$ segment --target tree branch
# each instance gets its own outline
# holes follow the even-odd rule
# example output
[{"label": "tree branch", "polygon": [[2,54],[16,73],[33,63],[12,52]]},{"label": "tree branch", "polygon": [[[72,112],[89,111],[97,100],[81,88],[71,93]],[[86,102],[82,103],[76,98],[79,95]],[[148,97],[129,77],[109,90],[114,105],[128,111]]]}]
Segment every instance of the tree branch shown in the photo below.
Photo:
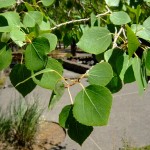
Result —
[{"label": "tree branch", "polygon": [[[80,22],[85,22],[90,20],[90,18],[85,18],[83,19],[73,20],[59,24],[54,27],[50,29],[51,31],[56,29],[62,26],[69,24]],[[107,14],[111,13],[109,9],[107,8],[109,7],[106,7],[107,11],[104,13],[96,15],[97,18],[103,16],[107,15]]]}]

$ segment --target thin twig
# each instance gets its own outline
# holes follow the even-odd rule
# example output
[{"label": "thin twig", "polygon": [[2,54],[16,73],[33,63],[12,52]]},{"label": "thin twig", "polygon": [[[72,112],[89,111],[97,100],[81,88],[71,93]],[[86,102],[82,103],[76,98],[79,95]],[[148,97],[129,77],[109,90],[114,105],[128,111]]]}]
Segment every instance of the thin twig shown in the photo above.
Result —
[{"label": "thin twig", "polygon": [[72,105],[74,103],[73,100],[70,90],[70,89],[69,85],[67,89],[68,89],[68,91],[71,103]]},{"label": "thin twig", "polygon": [[[90,20],[90,18],[85,18],[83,19],[73,20],[59,24],[54,27],[50,29],[51,31],[56,29],[62,26],[69,24],[80,22],[85,22]],[[107,8],[109,7],[106,7],[107,11],[104,13],[96,15],[97,18],[101,16],[104,16],[110,13],[111,11]]]},{"label": "thin twig", "polygon": [[116,29],[114,37],[113,48],[113,50],[116,46],[117,48],[117,41],[119,37],[123,30],[123,28],[122,26],[117,34],[117,29]]}]

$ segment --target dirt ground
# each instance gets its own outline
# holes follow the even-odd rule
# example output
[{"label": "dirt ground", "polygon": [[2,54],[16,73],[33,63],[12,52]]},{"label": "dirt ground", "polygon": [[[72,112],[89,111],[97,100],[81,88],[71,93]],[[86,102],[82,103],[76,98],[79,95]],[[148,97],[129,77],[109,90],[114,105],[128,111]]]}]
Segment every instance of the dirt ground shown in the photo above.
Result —
[{"label": "dirt ground", "polygon": [[57,150],[61,150],[65,148],[65,147],[60,146],[59,144],[64,141],[66,134],[64,129],[60,127],[57,123],[53,122],[46,121],[42,121],[39,126],[37,133],[36,133],[34,142],[32,146],[28,147],[20,147],[17,145],[7,143],[9,142],[4,142],[0,141],[0,150],[52,150],[50,149]]}]

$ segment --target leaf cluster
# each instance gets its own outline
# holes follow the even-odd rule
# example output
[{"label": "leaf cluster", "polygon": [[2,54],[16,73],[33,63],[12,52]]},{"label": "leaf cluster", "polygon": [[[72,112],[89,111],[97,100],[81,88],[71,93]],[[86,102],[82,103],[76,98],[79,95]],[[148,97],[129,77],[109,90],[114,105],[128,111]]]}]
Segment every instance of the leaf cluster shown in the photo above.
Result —
[{"label": "leaf cluster", "polygon": [[[14,53],[14,49],[20,52],[22,56],[18,64],[14,66],[10,74],[10,79],[13,85],[24,97],[28,94],[38,85],[47,89],[52,90],[52,94],[50,98],[49,107],[52,108],[58,100],[59,101],[66,88],[70,96],[71,105],[64,106],[64,108],[61,112],[59,118],[60,124],[67,129],[69,136],[81,145],[93,130],[93,126],[102,126],[107,124],[109,119],[112,103],[112,94],[118,92],[124,84],[130,83],[136,81],[139,88],[139,93],[142,94],[148,85],[148,76],[150,76],[150,20],[149,11],[150,4],[149,0],[132,1],[118,0],[113,1],[111,0],[100,1],[92,0],[75,0],[71,1],[65,0],[44,0],[38,1],[34,0],[18,2],[11,0],[6,4],[4,0],[0,2],[0,9],[5,9],[0,15],[0,70],[2,70],[10,65]],[[49,56],[56,46],[58,41],[62,41],[66,47],[71,43],[73,39],[74,39],[80,49],[85,52],[95,55],[98,63],[90,68],[86,73],[77,79],[69,81],[63,77],[63,68],[61,63],[57,60]],[[71,95],[70,91],[70,86],[76,84],[82,87],[82,89],[76,96],[74,100]],[[85,88],[81,82],[84,77],[88,78],[89,85]]]}]

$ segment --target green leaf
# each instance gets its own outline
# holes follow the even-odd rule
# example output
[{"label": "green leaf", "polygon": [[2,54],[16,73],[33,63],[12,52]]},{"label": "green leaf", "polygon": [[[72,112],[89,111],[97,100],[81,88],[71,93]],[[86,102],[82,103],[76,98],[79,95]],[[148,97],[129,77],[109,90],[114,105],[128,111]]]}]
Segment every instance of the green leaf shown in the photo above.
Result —
[{"label": "green leaf", "polygon": [[54,106],[60,99],[64,93],[65,90],[64,85],[62,82],[58,82],[55,86],[55,88],[52,92],[49,103],[49,106],[48,104],[49,109],[52,109]]},{"label": "green leaf", "polygon": [[10,37],[18,46],[22,47],[22,46],[26,44],[24,43],[25,41],[25,33],[19,30],[21,29],[17,28],[14,28],[10,33]]},{"label": "green leaf", "polygon": [[11,6],[15,4],[16,2],[16,0],[0,0],[0,8],[3,8]]},{"label": "green leaf", "polygon": [[115,75],[112,79],[107,85],[106,87],[112,92],[110,93],[115,93],[120,91],[121,90],[123,85],[121,80],[119,76]]},{"label": "green leaf", "polygon": [[128,49],[129,57],[133,57],[132,56],[136,50],[137,50],[140,45],[138,38],[136,36],[129,26],[127,24],[126,28],[127,26],[127,33],[128,45]]},{"label": "green leaf", "polygon": [[22,25],[20,21],[20,17],[18,13],[17,12],[10,11],[0,14],[2,15],[7,19],[8,23],[8,24],[11,28],[14,27],[21,27]]},{"label": "green leaf", "polygon": [[150,30],[149,30],[142,25],[134,24],[132,24],[131,29],[132,29],[135,34],[136,32],[136,36],[137,36],[145,40],[150,41]]},{"label": "green leaf", "polygon": [[132,62],[132,65],[135,78],[139,89],[139,93],[142,94],[144,90],[143,79],[142,80],[141,67],[141,60],[139,58],[135,57]]},{"label": "green leaf", "polygon": [[75,141],[81,145],[82,145],[82,144],[91,133],[93,131],[93,127],[82,125],[84,124],[81,124],[78,122],[76,120],[73,116],[72,111],[72,107],[74,106],[70,105],[68,105],[64,107],[61,112],[59,116],[59,122],[61,126],[68,129],[68,134],[71,139]]},{"label": "green leaf", "polygon": [[80,91],[75,98],[74,106],[73,109],[73,113],[76,120],[82,124],[89,126],[102,126],[107,124],[108,122],[109,117],[112,103],[112,96],[110,92],[107,88],[101,86],[95,85],[90,85],[81,91]]},{"label": "green leaf", "polygon": [[81,124],[77,121],[76,120],[73,116],[72,111],[70,111],[71,114],[69,116],[69,123],[68,134],[70,138],[79,144],[82,145],[83,143],[92,132],[93,131],[93,127],[89,126],[88,126]]},{"label": "green leaf", "polygon": [[60,126],[62,126],[64,128],[68,128],[69,126],[68,119],[69,121],[68,117],[69,119],[70,111],[72,111],[72,107],[74,107],[72,105],[68,105],[64,107],[59,115],[59,122]]},{"label": "green leaf", "polygon": [[126,12],[122,11],[118,11],[120,12],[112,12],[111,16],[110,14],[110,19],[113,24],[117,25],[121,25],[126,24],[130,22],[131,22],[131,20],[129,16]]},{"label": "green leaf", "polygon": [[28,94],[34,89],[36,85],[32,80],[33,79],[30,79],[27,81],[17,86],[16,85],[21,82],[30,77],[31,75],[31,71],[30,71],[26,68],[24,64],[17,64],[16,66],[15,64],[15,68],[14,66],[10,74],[10,78],[11,82],[13,85],[22,95],[22,96],[26,97],[25,96]]},{"label": "green leaf", "polygon": [[149,27],[150,23],[150,16],[143,22],[143,26],[150,31],[150,25]]},{"label": "green leaf", "polygon": [[93,27],[97,19],[94,13],[91,13],[91,27]]},{"label": "green leaf", "polygon": [[0,15],[0,27],[7,26],[8,26],[8,24],[7,20],[4,16]]},{"label": "green leaf", "polygon": [[122,81],[124,80],[124,76],[126,71],[132,64],[132,58],[129,59],[129,55],[124,54],[124,55],[118,57],[118,59],[116,61],[117,75],[118,73]]},{"label": "green leaf", "polygon": [[119,6],[120,0],[105,0],[107,5],[110,6],[114,7],[115,5],[115,7]]},{"label": "green leaf", "polygon": [[114,72],[117,73],[118,71],[117,72],[116,62],[119,57],[119,56],[123,56],[124,55],[124,51],[118,48],[114,48],[116,49],[111,49],[107,50],[104,54],[104,58],[106,61],[107,62],[112,66]]},{"label": "green leaf", "polygon": [[43,21],[42,22],[39,26],[40,28],[40,30],[44,31],[48,31],[49,34],[50,26],[50,22],[48,20],[47,22]]},{"label": "green leaf", "polygon": [[103,63],[99,63],[94,66],[87,72],[88,78],[89,83],[92,84],[104,86],[108,84],[111,80],[113,76],[113,72],[112,68],[110,64],[106,62],[101,62]]},{"label": "green leaf", "polygon": [[108,48],[112,41],[111,34],[108,29],[107,29],[103,27],[93,27],[89,29],[88,29],[85,31],[84,31],[83,35],[77,45],[78,45],[79,48],[86,52],[94,54],[99,54],[103,52]]},{"label": "green leaf", "polygon": [[23,24],[27,27],[34,27],[36,23],[37,24],[40,25],[42,23],[43,17],[42,13],[38,11],[30,11],[26,12],[26,13],[23,20]]},{"label": "green leaf", "polygon": [[124,75],[124,83],[126,84],[127,83],[131,83],[135,81],[135,75],[134,77],[133,67],[131,66],[129,66]]},{"label": "green leaf", "polygon": [[0,15],[0,32],[10,32],[11,30],[11,29],[8,25],[8,21],[7,20],[4,16]]},{"label": "green leaf", "polygon": [[146,60],[145,64],[147,69],[150,71],[150,49],[147,50]]},{"label": "green leaf", "polygon": [[10,32],[11,31],[11,27],[10,26],[6,26],[4,27],[0,27],[0,32]]},{"label": "green leaf", "polygon": [[26,7],[28,11],[34,11],[34,9],[31,4],[30,4],[26,2],[24,2]]},{"label": "green leaf", "polygon": [[3,69],[8,67],[10,64],[12,60],[12,53],[11,49],[7,49],[5,43],[2,43],[1,41],[0,46],[0,70],[4,70]]},{"label": "green leaf", "polygon": [[53,51],[54,50],[55,50],[57,43],[57,39],[56,35],[55,35],[51,33],[44,33],[46,34],[42,34],[41,36],[47,38],[50,44],[50,48],[49,52]]},{"label": "green leaf", "polygon": [[61,64],[56,60],[52,58],[48,58],[48,62],[47,63],[46,68],[51,70],[52,71],[44,72],[41,79],[39,80],[35,77],[33,77],[33,81],[40,86],[44,88],[54,90],[56,85],[58,81],[60,81],[62,76],[63,70],[63,68]]},{"label": "green leaf", "polygon": [[45,67],[47,60],[47,52],[49,52],[50,46],[49,42],[46,38],[42,37],[37,37],[39,38],[35,38],[32,42],[32,43],[27,46],[25,53],[25,63],[26,67],[30,70],[32,70],[36,71],[41,69]]},{"label": "green leaf", "polygon": [[56,0],[41,0],[41,2],[42,2],[44,6],[48,6],[52,5],[55,1]]},{"label": "green leaf", "polygon": [[2,42],[8,43],[6,42],[8,42],[10,38],[10,34],[6,32],[4,32],[3,34],[2,32],[1,41]]}]

